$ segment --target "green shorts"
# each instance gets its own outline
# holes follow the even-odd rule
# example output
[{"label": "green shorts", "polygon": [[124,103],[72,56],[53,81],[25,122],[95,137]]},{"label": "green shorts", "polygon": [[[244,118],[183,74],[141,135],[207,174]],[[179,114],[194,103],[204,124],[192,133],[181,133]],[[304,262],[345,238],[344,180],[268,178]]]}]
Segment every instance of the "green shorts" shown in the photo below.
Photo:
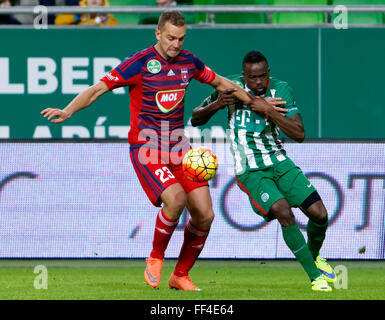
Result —
[{"label": "green shorts", "polygon": [[306,177],[303,173],[300,168],[295,165],[288,157],[286,160],[262,170],[251,171],[247,171],[241,175],[236,176],[237,184],[248,196],[254,212],[260,215],[266,220],[271,220],[271,216],[267,216],[271,207],[274,203],[283,198],[289,203],[290,207],[299,207],[316,189]]}]

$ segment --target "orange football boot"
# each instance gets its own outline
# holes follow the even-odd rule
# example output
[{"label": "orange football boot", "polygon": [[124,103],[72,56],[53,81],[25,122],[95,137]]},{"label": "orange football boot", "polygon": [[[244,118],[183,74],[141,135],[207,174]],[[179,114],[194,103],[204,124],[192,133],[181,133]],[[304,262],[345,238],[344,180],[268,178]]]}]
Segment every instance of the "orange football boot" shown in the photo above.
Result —
[{"label": "orange football boot", "polygon": [[169,285],[171,289],[181,290],[192,291],[201,291],[201,289],[195,286],[189,276],[185,276],[179,277],[172,273],[170,278],[169,281]]},{"label": "orange football boot", "polygon": [[150,257],[145,260],[147,264],[147,266],[144,272],[144,277],[147,284],[152,287],[155,288],[159,286],[161,277],[161,272],[163,265],[164,259],[159,259]]}]

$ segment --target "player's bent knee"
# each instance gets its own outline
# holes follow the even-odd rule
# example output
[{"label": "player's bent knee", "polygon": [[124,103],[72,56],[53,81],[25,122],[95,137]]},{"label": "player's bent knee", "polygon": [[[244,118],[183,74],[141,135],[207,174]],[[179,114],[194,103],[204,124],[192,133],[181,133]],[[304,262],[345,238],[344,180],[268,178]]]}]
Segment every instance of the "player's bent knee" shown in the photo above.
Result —
[{"label": "player's bent knee", "polygon": [[185,193],[183,192],[185,191],[181,191],[174,193],[173,196],[168,198],[164,200],[164,204],[167,209],[166,210],[174,213],[181,214],[185,207],[187,202],[187,198]]},{"label": "player's bent knee", "polygon": [[279,218],[277,217],[281,225],[286,227],[291,226],[295,224],[295,219],[294,215],[291,210],[289,210],[284,212],[283,212]]},{"label": "player's bent knee", "polygon": [[206,214],[205,214],[203,219],[206,225],[211,225],[215,217],[215,215],[213,211],[211,210],[209,211],[207,211]]},{"label": "player's bent knee", "polygon": [[174,199],[171,201],[170,205],[175,208],[175,209],[179,211],[183,211],[186,205],[187,199],[186,195],[184,192],[180,192],[176,194]]},{"label": "player's bent knee", "polygon": [[326,208],[322,207],[318,212],[317,218],[318,218],[319,223],[325,224],[324,223],[328,222],[328,214]]},{"label": "player's bent knee", "polygon": [[190,213],[193,222],[196,227],[206,230],[209,229],[215,217],[215,215],[212,209],[208,209],[210,210],[191,210]]},{"label": "player's bent knee", "polygon": [[316,222],[320,224],[324,224],[328,222],[328,214],[326,210],[321,210],[316,213],[314,218],[312,219]]},{"label": "player's bent knee", "polygon": [[295,222],[295,217],[290,207],[287,202],[281,199],[272,205],[270,210],[269,212],[276,217],[282,226],[287,227],[293,225]]},{"label": "player's bent knee", "polygon": [[328,213],[322,201],[317,201],[309,207],[307,211],[308,213],[309,219],[313,220],[315,222],[320,224],[324,224],[328,222]]}]

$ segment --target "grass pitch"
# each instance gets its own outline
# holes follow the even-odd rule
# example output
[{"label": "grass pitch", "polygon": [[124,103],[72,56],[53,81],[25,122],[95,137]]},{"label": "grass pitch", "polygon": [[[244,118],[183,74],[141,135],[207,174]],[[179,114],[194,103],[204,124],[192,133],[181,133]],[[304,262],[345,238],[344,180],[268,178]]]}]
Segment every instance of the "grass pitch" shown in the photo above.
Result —
[{"label": "grass pitch", "polygon": [[[167,282],[176,262],[175,260],[166,260],[163,268],[161,284],[157,290],[146,285],[143,278],[145,264],[144,260],[0,260],[0,299],[5,300],[162,300],[300,300],[307,299],[350,300],[354,299],[371,300],[385,299],[385,261],[329,261],[333,266],[342,265],[346,267],[348,272],[348,289],[335,289],[330,293],[312,292],[309,280],[297,261],[269,261],[199,260],[194,267],[190,274],[195,284],[203,290],[199,292],[183,292],[169,289]],[[41,271],[34,273],[34,268],[39,265],[44,265],[47,270],[47,289],[36,289],[34,285],[44,284],[37,277],[42,276]]]}]

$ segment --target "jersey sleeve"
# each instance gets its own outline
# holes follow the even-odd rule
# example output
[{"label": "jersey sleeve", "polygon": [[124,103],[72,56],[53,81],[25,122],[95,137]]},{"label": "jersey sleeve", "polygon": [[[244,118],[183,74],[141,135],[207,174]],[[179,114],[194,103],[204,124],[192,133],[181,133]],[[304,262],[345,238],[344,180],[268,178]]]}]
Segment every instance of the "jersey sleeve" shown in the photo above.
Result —
[{"label": "jersey sleeve", "polygon": [[288,118],[296,114],[300,114],[300,112],[296,104],[296,101],[293,92],[292,88],[288,85],[287,84],[281,88],[280,89],[276,96],[281,97],[283,101],[286,101],[286,103],[283,107],[287,109],[286,115],[284,116]]},{"label": "jersey sleeve", "polygon": [[203,63],[200,59],[195,56],[192,55],[193,60],[195,67],[195,71],[193,77],[195,79],[202,83],[210,83],[215,79],[216,75],[214,71],[213,71]]},{"label": "jersey sleeve", "polygon": [[211,96],[206,97],[200,105],[199,107],[205,107],[210,104],[217,100],[217,99],[219,95],[218,91],[214,90],[213,90],[211,94],[209,95]]},{"label": "jersey sleeve", "polygon": [[140,60],[133,55],[125,60],[115,68],[104,76],[100,80],[106,83],[109,89],[112,90],[120,87],[133,85],[137,83],[139,78],[141,77],[141,71],[142,65]]}]

